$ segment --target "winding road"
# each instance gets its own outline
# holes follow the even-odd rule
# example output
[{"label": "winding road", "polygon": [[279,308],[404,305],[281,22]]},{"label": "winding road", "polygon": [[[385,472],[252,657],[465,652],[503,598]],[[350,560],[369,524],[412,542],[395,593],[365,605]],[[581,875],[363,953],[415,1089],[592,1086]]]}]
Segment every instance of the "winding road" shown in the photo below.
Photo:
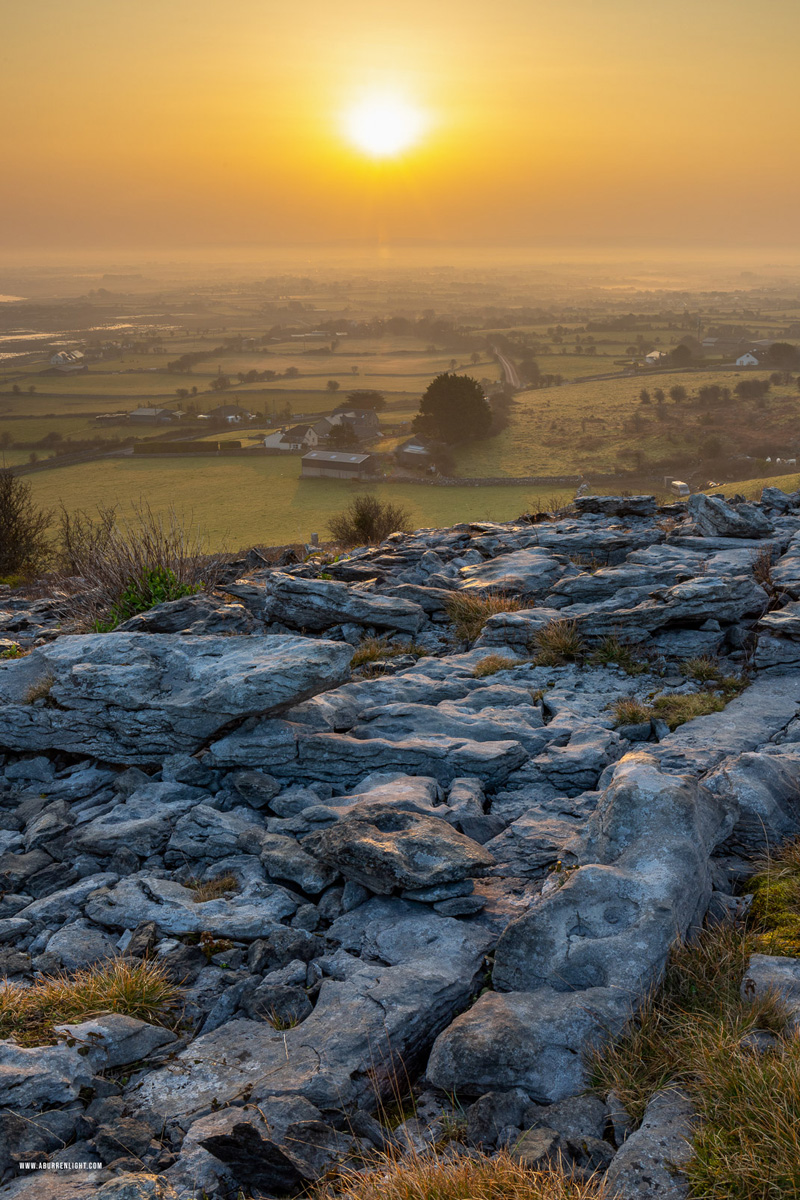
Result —
[{"label": "winding road", "polygon": [[515,389],[520,389],[524,386],[512,361],[505,356],[493,344],[492,349],[503,371],[505,382]]}]

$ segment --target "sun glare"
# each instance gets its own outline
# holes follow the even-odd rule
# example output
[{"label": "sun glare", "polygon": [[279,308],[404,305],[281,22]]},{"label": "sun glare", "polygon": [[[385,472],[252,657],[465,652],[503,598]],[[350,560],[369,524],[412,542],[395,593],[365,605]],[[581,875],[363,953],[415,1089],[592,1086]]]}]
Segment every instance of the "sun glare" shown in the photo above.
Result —
[{"label": "sun glare", "polygon": [[422,113],[412,104],[397,95],[375,94],[364,98],[345,113],[344,126],[347,137],[359,149],[375,158],[395,157],[414,145],[422,136],[426,123]]}]

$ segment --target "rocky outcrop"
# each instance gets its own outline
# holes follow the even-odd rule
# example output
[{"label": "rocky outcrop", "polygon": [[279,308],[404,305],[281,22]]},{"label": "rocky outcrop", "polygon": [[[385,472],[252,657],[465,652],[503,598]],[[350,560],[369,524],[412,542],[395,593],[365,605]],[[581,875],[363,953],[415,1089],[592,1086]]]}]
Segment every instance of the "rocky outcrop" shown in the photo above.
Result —
[{"label": "rocky outcrop", "polygon": [[[354,1155],[424,1152],[455,1120],[449,1095],[467,1107],[466,1139],[489,1154],[502,1146],[528,1167],[563,1160],[584,1174],[603,1172],[621,1196],[682,1196],[682,1176],[665,1174],[666,1157],[681,1163],[693,1115],[672,1091],[654,1098],[638,1131],[615,1102],[586,1095],[585,1051],[621,1030],[661,973],[673,939],[734,908],[748,858],[800,830],[800,617],[800,500],[769,495],[761,506],[707,497],[659,513],[651,497],[582,497],[570,514],[551,521],[482,522],[396,535],[339,559],[269,566],[257,554],[239,562],[225,588],[161,605],[110,634],[61,635],[62,603],[3,593],[0,633],[23,653],[0,662],[0,969],[12,986],[125,958],[130,964],[156,960],[180,991],[181,1021],[173,1030],[114,1014],[60,1024],[51,1044],[30,1048],[0,1039],[0,1180],[26,1200],[36,1200],[55,1171],[13,1181],[15,1152],[94,1163],[90,1193],[180,1200],[304,1189]],[[797,972],[791,960],[754,956],[743,984],[747,996],[777,985],[794,1004]],[[458,635],[448,615],[453,597],[508,599],[470,641]],[[417,1091],[417,1113],[390,1132],[370,1114],[410,1079]],[[558,620],[581,639],[566,653],[536,658]],[[680,704],[717,709],[670,730]],[[373,660],[351,669],[354,648],[367,636]],[[62,1172],[66,1197],[85,1194]]]},{"label": "rocky outcrop", "polygon": [[277,711],[348,678],[351,650],[347,645],[281,636],[251,638],[183,637],[176,639],[165,634],[115,633],[102,635],[68,636],[32,652],[27,658],[0,663],[0,745],[8,750],[29,751],[47,747],[118,763],[153,763],[179,751],[195,752],[212,736],[238,718]]}]

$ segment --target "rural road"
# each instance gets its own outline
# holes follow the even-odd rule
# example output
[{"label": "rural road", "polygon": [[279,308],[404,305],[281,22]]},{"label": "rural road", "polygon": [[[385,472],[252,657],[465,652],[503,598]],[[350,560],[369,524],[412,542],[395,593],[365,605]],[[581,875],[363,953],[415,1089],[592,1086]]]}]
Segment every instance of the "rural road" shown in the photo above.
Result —
[{"label": "rural road", "polygon": [[505,380],[510,386],[516,389],[521,389],[523,385],[521,380],[513,363],[493,346],[492,348],[503,371]]}]

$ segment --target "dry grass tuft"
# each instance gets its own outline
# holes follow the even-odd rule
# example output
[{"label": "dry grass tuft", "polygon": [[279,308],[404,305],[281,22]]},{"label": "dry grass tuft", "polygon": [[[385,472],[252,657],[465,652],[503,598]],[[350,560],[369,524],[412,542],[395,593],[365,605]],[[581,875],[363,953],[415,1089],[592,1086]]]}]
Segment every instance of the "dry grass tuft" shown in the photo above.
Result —
[{"label": "dry grass tuft", "polygon": [[202,903],[223,897],[239,890],[239,883],[235,876],[229,874],[204,882],[191,878],[183,885],[194,892],[193,903]]},{"label": "dry grass tuft", "polygon": [[624,670],[628,675],[635,676],[646,672],[648,668],[647,662],[637,657],[633,648],[629,645],[620,641],[616,636],[606,636],[600,642],[591,657],[592,663],[598,665],[606,665],[614,663]]},{"label": "dry grass tuft", "polygon": [[13,1039],[24,1047],[48,1044],[56,1041],[53,1027],[58,1024],[79,1022],[106,1013],[121,1013],[155,1024],[170,1026],[174,1023],[180,994],[178,989],[170,982],[163,967],[154,961],[131,962],[123,959],[113,959],[97,967],[84,969],[75,973],[46,977],[28,988],[10,982],[0,991],[0,1037]]},{"label": "dry grass tuft", "polygon": [[493,675],[501,671],[512,669],[518,665],[517,660],[498,654],[490,654],[478,662],[474,668],[472,673],[474,678],[481,678]]},{"label": "dry grass tuft", "polygon": [[652,715],[665,721],[671,730],[697,717],[721,711],[725,708],[729,698],[715,691],[703,691],[689,694],[666,694],[655,698],[652,707]]},{"label": "dry grass tuft", "polygon": [[684,672],[688,677],[700,682],[716,682],[722,679],[722,673],[719,662],[710,656],[698,656],[685,661],[683,665]]},{"label": "dry grass tuft", "polygon": [[416,1154],[403,1158],[388,1157],[381,1159],[373,1169],[363,1172],[345,1171],[335,1180],[322,1186],[316,1193],[316,1200],[600,1200],[604,1191],[599,1183],[579,1181],[556,1169],[549,1171],[530,1171],[514,1161],[505,1150],[493,1157],[451,1158],[433,1153],[424,1156]]},{"label": "dry grass tuft", "polygon": [[352,669],[354,669],[379,660],[411,654],[418,658],[426,656],[428,652],[424,647],[413,642],[405,643],[390,643],[384,639],[380,639],[373,637],[367,637],[357,646],[350,664]]},{"label": "dry grass tuft", "polygon": [[474,641],[481,633],[489,617],[498,613],[519,611],[523,606],[519,600],[501,593],[481,595],[473,592],[455,592],[447,601],[447,614],[454,626],[458,637],[467,641]]},{"label": "dry grass tuft", "polygon": [[51,674],[47,674],[39,680],[32,684],[25,693],[24,704],[31,705],[40,699],[48,700],[51,690],[55,682],[55,677]]},{"label": "dry grass tuft", "polygon": [[788,1013],[770,996],[749,1003],[740,997],[740,983],[754,945],[744,928],[724,924],[705,931],[697,940],[673,947],[662,986],[649,997],[623,1037],[611,1047],[594,1055],[592,1062],[593,1083],[603,1093],[614,1087],[635,1120],[639,1120],[652,1093],[672,1083],[686,1089],[696,1105],[701,1124],[694,1140],[694,1157],[686,1170],[694,1196],[718,1200],[772,1200],[800,1196],[800,1037],[782,1039],[777,1050],[759,1054],[741,1046],[743,1036],[757,1030],[781,1033]]},{"label": "dry grass tuft", "polygon": [[612,710],[618,725],[636,725],[649,722],[652,716],[652,710],[638,701],[628,698],[622,698],[613,703]]},{"label": "dry grass tuft", "polygon": [[582,656],[585,650],[585,645],[577,630],[575,622],[563,618],[548,623],[535,632],[532,641],[532,647],[535,665],[556,667],[578,659]]}]

